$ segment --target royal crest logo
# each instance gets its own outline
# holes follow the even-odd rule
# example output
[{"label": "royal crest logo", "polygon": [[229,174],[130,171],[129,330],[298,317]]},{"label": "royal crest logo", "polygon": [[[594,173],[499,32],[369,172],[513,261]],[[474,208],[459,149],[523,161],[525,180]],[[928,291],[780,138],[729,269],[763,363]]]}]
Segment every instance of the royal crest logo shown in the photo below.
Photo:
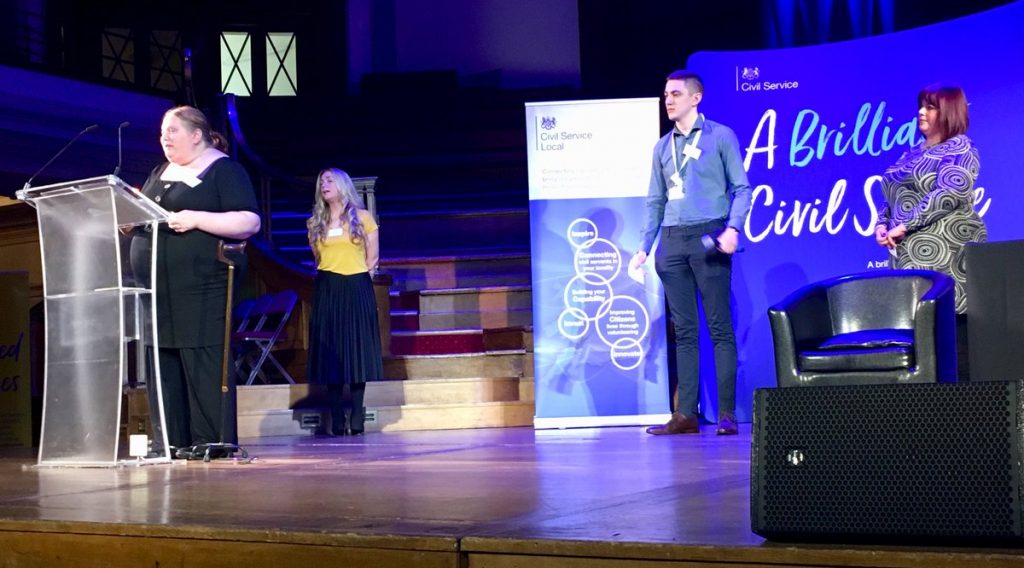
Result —
[{"label": "royal crest logo", "polygon": [[556,117],[542,117],[541,122],[541,127],[546,130],[553,130],[556,126]]},{"label": "royal crest logo", "polygon": [[746,80],[756,80],[759,76],[759,68],[755,66],[756,67],[743,67],[742,72],[742,78]]}]

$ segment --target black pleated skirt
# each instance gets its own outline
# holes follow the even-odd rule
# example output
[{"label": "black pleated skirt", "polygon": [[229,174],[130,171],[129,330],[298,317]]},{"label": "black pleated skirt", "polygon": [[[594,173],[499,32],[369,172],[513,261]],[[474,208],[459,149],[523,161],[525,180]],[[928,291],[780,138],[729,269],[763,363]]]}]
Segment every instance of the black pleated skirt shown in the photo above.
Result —
[{"label": "black pleated skirt", "polygon": [[372,280],[368,273],[344,275],[318,270],[315,280],[309,338],[310,342],[307,369],[308,382],[324,384],[349,384],[383,379],[380,329]]}]

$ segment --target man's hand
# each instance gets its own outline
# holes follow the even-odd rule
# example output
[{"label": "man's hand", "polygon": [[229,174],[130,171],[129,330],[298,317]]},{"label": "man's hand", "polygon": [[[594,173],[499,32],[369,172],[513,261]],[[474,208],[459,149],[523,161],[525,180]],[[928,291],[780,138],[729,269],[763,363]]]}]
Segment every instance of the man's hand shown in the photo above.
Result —
[{"label": "man's hand", "polygon": [[638,251],[632,258],[629,263],[627,273],[628,276],[635,281],[641,284],[645,284],[645,277],[646,273],[643,267],[647,259],[647,254],[643,251]]},{"label": "man's hand", "polygon": [[717,243],[717,247],[720,252],[727,254],[732,254],[737,250],[739,233],[734,227],[728,227],[718,236]]},{"label": "man's hand", "polygon": [[632,258],[629,264],[629,269],[634,270],[638,268],[646,262],[647,256],[646,252],[642,251],[638,251]]}]

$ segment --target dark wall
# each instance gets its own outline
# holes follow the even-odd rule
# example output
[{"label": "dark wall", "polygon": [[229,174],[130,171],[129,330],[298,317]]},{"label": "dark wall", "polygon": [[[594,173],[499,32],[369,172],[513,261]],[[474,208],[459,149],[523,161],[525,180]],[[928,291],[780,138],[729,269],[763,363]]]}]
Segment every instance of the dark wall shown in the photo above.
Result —
[{"label": "dark wall", "polygon": [[[149,89],[148,63],[156,56],[146,38],[151,30],[181,31],[181,46],[192,49],[193,77],[200,100],[215,96],[220,88],[220,31],[253,31],[255,40],[252,53],[254,64],[265,58],[265,46],[260,33],[280,31],[296,32],[298,39],[299,90],[310,93],[343,92],[346,73],[345,2],[338,0],[300,0],[289,2],[262,0],[233,0],[210,2],[188,0],[171,3],[152,0],[105,0],[101,2],[86,2],[74,0],[0,0],[6,18],[0,20],[1,47],[0,62],[17,66],[43,68],[49,72],[91,81],[143,90]],[[104,79],[101,72],[101,51],[102,33],[105,28],[130,29],[136,39],[133,47],[136,66],[135,83],[131,85]],[[266,86],[266,76],[254,73],[254,86]],[[325,68],[330,72],[312,72]]]},{"label": "dark wall", "polygon": [[716,2],[654,1],[624,2],[613,0],[585,0],[580,2],[581,67],[583,88],[590,97],[626,97],[659,95],[663,89],[665,76],[672,70],[684,67],[688,54],[702,50],[718,50],[757,49],[761,44],[758,17],[744,14],[749,11],[741,6],[751,5],[753,10],[759,10],[760,1]]},{"label": "dark wall", "polygon": [[[792,46],[842,40],[910,28],[959,17],[1008,3],[1008,0],[974,0],[970,2],[939,2],[932,0],[724,0],[697,2],[690,0],[578,0],[582,95],[590,97],[644,96],[660,92],[662,79],[668,71],[683,66],[688,56],[696,51],[742,50]],[[61,74],[100,82],[100,32],[106,27],[129,28],[141,39],[151,30],[181,30],[183,46],[193,47],[194,76],[201,99],[213,96],[219,89],[219,34],[221,30],[294,31],[299,35],[299,94],[317,98],[338,96],[347,92],[347,2],[343,0],[230,0],[208,1],[105,0],[97,3],[78,0],[0,0],[0,63],[51,68]],[[152,54],[146,41],[136,42],[136,61],[147,62]],[[264,47],[257,32],[253,59],[262,60]],[[139,73],[135,88],[146,88],[145,73]],[[257,86],[265,84],[265,77],[256,76]]]},{"label": "dark wall", "polygon": [[[700,2],[673,0],[643,0],[627,2],[616,0],[580,0],[579,5],[582,84],[588,97],[626,97],[659,95],[663,87],[663,79],[671,70],[683,67],[689,55],[698,51],[752,50],[840,41],[917,27],[968,15],[1012,2],[1008,0],[978,0],[970,2],[944,2],[931,0],[811,0],[782,2],[775,0],[724,0]],[[922,52],[941,57],[941,47],[922,46]],[[949,49],[955,49],[955,43],[969,38],[951,38]]]}]

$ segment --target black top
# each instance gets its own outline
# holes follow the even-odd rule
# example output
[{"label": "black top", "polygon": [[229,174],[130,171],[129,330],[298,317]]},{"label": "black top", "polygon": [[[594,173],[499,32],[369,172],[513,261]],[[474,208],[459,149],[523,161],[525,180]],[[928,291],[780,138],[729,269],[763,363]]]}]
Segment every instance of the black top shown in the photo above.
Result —
[{"label": "black top", "polygon": [[[177,233],[162,224],[159,231],[156,286],[159,342],[160,347],[182,348],[223,345],[226,292],[227,265],[216,259],[219,237],[200,230]],[[159,179],[167,164],[155,168],[143,187],[143,193],[171,212],[190,210],[215,212],[250,211],[258,214],[258,204],[250,178],[241,165],[230,159],[220,158],[198,176],[202,182],[193,188],[182,182],[167,182]],[[145,282],[149,281],[147,273],[152,233],[140,231],[133,240],[131,254],[132,264],[137,276]],[[244,257],[237,267],[244,270]],[[238,242],[224,238],[224,242]]]}]

